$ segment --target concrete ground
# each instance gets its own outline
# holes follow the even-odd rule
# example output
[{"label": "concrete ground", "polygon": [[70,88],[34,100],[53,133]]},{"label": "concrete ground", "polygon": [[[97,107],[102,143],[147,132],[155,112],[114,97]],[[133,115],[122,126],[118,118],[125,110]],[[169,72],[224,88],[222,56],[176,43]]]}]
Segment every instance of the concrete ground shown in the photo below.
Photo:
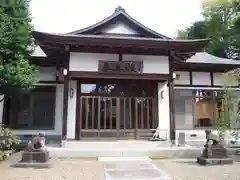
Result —
[{"label": "concrete ground", "polygon": [[[48,169],[19,168],[13,168],[9,166],[20,159],[20,154],[15,154],[7,161],[0,163],[0,179],[3,180],[105,180],[103,165],[99,162],[94,159],[53,159],[53,167]],[[240,167],[240,157],[235,157],[236,161],[233,165],[217,166],[198,166],[195,159],[187,160],[154,160],[153,163],[154,165],[164,171],[168,176],[174,180],[240,180],[240,175],[239,171]]]}]

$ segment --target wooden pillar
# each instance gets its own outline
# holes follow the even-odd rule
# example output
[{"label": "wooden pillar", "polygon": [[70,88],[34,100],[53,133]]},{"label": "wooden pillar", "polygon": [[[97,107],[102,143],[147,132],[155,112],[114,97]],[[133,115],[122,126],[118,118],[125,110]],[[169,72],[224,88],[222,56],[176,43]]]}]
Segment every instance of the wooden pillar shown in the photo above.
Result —
[{"label": "wooden pillar", "polygon": [[171,142],[175,144],[176,136],[176,130],[175,113],[175,106],[174,99],[175,101],[174,94],[174,84],[173,79],[174,81],[173,76],[173,65],[172,67],[173,61],[173,56],[174,52],[173,51],[169,51],[169,77],[168,81],[169,87],[169,100],[170,116],[170,138]]},{"label": "wooden pillar", "polygon": [[123,57],[121,53],[119,53],[118,56],[118,61],[123,61]]},{"label": "wooden pillar", "polygon": [[69,73],[69,56],[67,55],[64,63],[64,67],[63,71],[64,79],[63,96],[63,111],[62,120],[63,124],[62,129],[62,139],[65,140],[67,139],[67,126],[68,110],[68,100],[69,94],[68,96],[69,90],[69,82],[70,78]]},{"label": "wooden pillar", "polygon": [[80,93],[81,89],[78,88],[81,87],[81,83],[78,79],[77,83],[77,87],[76,94],[77,92],[76,103],[76,121],[75,134],[75,138],[76,140],[80,140],[81,123],[82,109],[81,105],[82,101],[81,103]]}]

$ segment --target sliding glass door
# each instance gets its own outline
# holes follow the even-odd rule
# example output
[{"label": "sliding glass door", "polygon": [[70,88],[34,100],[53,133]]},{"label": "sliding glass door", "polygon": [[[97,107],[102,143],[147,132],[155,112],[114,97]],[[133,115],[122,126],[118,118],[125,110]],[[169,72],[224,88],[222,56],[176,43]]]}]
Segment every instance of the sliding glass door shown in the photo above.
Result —
[{"label": "sliding glass door", "polygon": [[10,99],[7,101],[9,107],[8,118],[9,125],[8,126],[13,129],[32,129],[36,130],[41,129],[45,130],[48,129],[54,129],[55,117],[55,107],[56,87],[54,86],[39,86],[29,92]]}]

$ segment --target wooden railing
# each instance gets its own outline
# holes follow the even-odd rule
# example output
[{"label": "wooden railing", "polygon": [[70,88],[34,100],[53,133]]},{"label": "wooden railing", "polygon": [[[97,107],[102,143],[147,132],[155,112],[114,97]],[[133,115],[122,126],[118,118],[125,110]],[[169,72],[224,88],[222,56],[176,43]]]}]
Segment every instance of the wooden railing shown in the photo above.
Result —
[{"label": "wooden railing", "polygon": [[99,63],[98,68],[99,72],[113,72],[130,73],[142,73],[143,71],[143,62],[139,61],[99,61]]},{"label": "wooden railing", "polygon": [[91,96],[80,96],[80,105],[79,109],[81,122],[80,126],[81,128],[81,133],[80,138],[92,138],[96,137],[115,138],[113,137],[122,138],[137,138],[137,136],[141,139],[143,139],[139,136],[144,136],[146,135],[136,134],[141,130],[146,130],[146,132],[152,132],[148,130],[156,129],[158,121],[157,100],[158,99],[150,97],[113,97]]}]

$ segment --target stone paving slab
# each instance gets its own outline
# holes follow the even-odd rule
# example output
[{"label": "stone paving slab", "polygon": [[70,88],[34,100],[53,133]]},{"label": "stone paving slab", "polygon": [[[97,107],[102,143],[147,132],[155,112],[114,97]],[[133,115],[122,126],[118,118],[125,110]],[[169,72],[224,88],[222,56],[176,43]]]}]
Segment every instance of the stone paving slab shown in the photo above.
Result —
[{"label": "stone paving slab", "polygon": [[104,164],[104,168],[109,171],[114,170],[128,170],[129,168],[133,170],[146,169],[153,169],[153,165],[151,163],[144,161],[146,162],[142,161],[131,161],[129,162],[122,163],[120,162],[112,162],[106,163]]},{"label": "stone paving slab", "polygon": [[112,162],[121,161],[152,161],[151,158],[150,158],[147,156],[143,156],[139,157],[100,157],[96,158],[99,160],[97,161],[104,162],[109,162],[114,161]]},{"label": "stone paving slab", "polygon": [[[103,159],[105,158],[99,158],[101,163],[103,164],[105,171],[106,180],[169,180],[169,177],[162,171],[155,167],[152,163],[151,159],[142,157],[139,157],[139,159],[130,157],[128,158],[125,157],[124,159],[120,160],[121,158],[116,157],[114,162],[114,156],[113,158],[109,158]],[[101,159],[105,160],[106,161],[101,161]],[[106,159],[110,159],[107,162]]]},{"label": "stone paving slab", "polygon": [[163,177],[162,173],[159,171],[155,169],[143,169],[139,170],[128,170],[120,171],[116,170],[112,171],[107,171],[106,175],[106,179],[109,180],[157,180],[155,179],[160,180],[168,179],[170,178]]}]

